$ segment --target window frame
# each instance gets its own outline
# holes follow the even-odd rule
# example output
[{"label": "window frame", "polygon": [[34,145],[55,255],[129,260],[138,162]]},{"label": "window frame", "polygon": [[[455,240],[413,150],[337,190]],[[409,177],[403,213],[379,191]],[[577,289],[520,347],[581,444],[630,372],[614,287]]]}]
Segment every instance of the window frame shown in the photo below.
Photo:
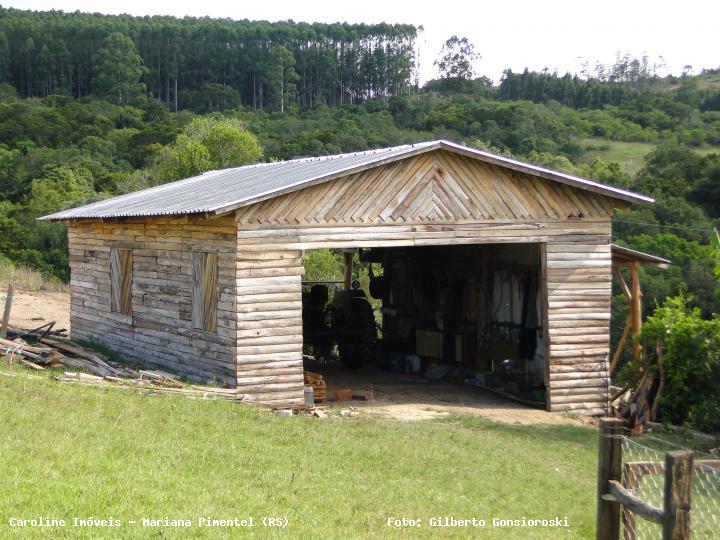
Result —
[{"label": "window frame", "polygon": [[132,316],[132,294],[133,272],[133,253],[131,249],[111,248],[110,253],[110,274],[111,296],[111,312]]},{"label": "window frame", "polygon": [[218,256],[217,252],[192,251],[192,329],[215,333],[217,332],[217,310],[219,298],[218,289]]}]

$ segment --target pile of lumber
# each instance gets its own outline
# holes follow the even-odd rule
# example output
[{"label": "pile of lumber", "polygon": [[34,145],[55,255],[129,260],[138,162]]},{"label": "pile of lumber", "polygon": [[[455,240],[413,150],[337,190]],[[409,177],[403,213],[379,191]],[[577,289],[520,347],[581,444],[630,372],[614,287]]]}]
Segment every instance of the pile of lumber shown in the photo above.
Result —
[{"label": "pile of lumber", "polygon": [[188,384],[182,381],[175,375],[161,370],[137,369],[112,360],[101,353],[65,339],[59,339],[49,332],[43,332],[41,336],[35,331],[13,330],[7,334],[12,337],[22,335],[36,339],[34,343],[30,344],[20,337],[9,339],[0,338],[0,357],[5,356],[10,363],[17,362],[39,371],[49,368],[69,367],[78,371],[65,371],[59,379],[90,384],[111,384],[164,391],[171,393],[180,393],[200,397],[220,397],[230,399],[237,399],[237,392],[233,389]]},{"label": "pile of lumber", "polygon": [[1,337],[13,339],[17,338],[26,339],[41,339],[47,336],[67,338],[67,330],[64,328],[55,329],[54,327],[56,323],[54,320],[33,329],[25,330],[12,327],[9,326],[6,331],[7,336],[0,336]]},{"label": "pile of lumber", "polygon": [[99,353],[69,341],[46,337],[40,339],[33,345],[28,344],[24,339],[18,337],[13,340],[0,338],[0,352],[4,353],[11,363],[16,359],[20,362],[34,369],[42,370],[48,367],[56,367],[65,366],[81,370],[89,374],[103,378],[110,377],[140,378],[140,373],[133,369],[110,361]]},{"label": "pile of lumber", "polygon": [[304,373],[304,385],[307,387],[312,387],[314,394],[314,403],[323,403],[326,398],[326,383],[322,375],[305,370]]}]

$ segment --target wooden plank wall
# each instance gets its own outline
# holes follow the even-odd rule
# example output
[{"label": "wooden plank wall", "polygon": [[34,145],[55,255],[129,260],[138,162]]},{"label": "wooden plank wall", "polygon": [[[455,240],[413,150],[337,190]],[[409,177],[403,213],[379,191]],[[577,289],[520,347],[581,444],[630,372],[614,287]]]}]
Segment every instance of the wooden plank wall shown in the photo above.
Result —
[{"label": "wooden plank wall", "polygon": [[236,284],[237,319],[237,389],[245,401],[271,407],[294,407],[303,405],[302,314],[302,272],[301,251],[296,249],[275,250],[272,246],[254,244],[246,245],[241,238],[238,242]]},{"label": "wooden plank wall", "polygon": [[607,406],[609,378],[609,334],[611,287],[611,258],[608,229],[606,240],[596,244],[581,236],[578,242],[549,242],[546,246],[546,267],[549,344],[549,397],[548,408],[552,411],[572,410],[597,415],[605,415]]},{"label": "wooden plank wall", "polygon": [[301,252],[309,249],[535,242],[546,244],[549,332],[549,407],[553,410],[567,409],[600,415],[607,383],[607,370],[610,287],[610,237],[613,206],[625,204],[592,193],[441,152],[437,152],[374,169],[242,208],[237,211],[238,265],[238,385],[246,389],[249,399],[266,405],[283,406],[302,404],[302,359]]},{"label": "wooden plank wall", "polygon": [[[236,293],[235,224],[233,216],[213,219],[195,218],[165,218],[127,219],[114,221],[80,220],[69,223],[68,231],[71,272],[71,330],[73,338],[98,339],[125,358],[145,362],[204,380],[217,380],[234,386],[236,380],[236,328],[235,299]],[[217,293],[219,298],[215,333],[192,328],[192,253],[198,251],[217,253],[218,260]],[[111,312],[110,248],[132,249],[132,315]]]}]

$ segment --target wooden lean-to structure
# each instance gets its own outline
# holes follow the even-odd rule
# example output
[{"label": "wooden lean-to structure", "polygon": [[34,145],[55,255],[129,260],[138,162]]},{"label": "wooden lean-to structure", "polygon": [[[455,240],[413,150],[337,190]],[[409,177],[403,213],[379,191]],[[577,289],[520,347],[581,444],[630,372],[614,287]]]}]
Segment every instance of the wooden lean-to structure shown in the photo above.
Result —
[{"label": "wooden lean-to structure", "polygon": [[217,380],[234,387],[245,401],[272,407],[302,406],[303,398],[302,253],[312,249],[402,248],[433,246],[534,244],[540,256],[540,291],[548,409],[600,414],[605,412],[609,379],[609,326],[612,271],[611,228],[614,209],[652,200],[626,191],[442,141],[365,152],[279,162],[218,171],[48,216],[68,222],[72,297],[71,320],[73,337],[100,340],[123,355],[205,380]]}]

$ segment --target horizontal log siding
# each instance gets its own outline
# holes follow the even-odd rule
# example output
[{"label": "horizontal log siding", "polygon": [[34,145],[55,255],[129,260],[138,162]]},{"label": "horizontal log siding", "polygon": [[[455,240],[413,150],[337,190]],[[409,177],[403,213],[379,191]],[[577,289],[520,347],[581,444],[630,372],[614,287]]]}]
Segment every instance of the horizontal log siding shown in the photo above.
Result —
[{"label": "horizontal log siding", "polygon": [[302,253],[298,250],[274,250],[268,247],[262,250],[246,249],[240,239],[236,259],[237,349],[236,353],[237,390],[245,402],[276,408],[298,407],[304,404],[303,388],[302,329]]},{"label": "horizontal log siding", "polygon": [[608,372],[611,283],[611,270],[610,233],[608,224],[607,241],[599,244],[584,242],[549,242],[546,247],[546,260],[549,348],[549,410],[554,411],[570,410],[599,415],[606,413],[609,378]]},{"label": "horizontal log siding", "polygon": [[[233,217],[180,219],[154,218],[99,221],[80,220],[69,223],[69,239],[71,274],[71,331],[74,338],[99,340],[123,357],[209,381],[215,380],[230,385],[235,385],[236,324],[235,303],[236,269],[235,252],[235,223]],[[218,285],[217,332],[207,332],[192,328],[192,251],[205,251],[218,253]],[[132,292],[132,315],[111,312],[110,248],[132,249],[133,253]]]}]

